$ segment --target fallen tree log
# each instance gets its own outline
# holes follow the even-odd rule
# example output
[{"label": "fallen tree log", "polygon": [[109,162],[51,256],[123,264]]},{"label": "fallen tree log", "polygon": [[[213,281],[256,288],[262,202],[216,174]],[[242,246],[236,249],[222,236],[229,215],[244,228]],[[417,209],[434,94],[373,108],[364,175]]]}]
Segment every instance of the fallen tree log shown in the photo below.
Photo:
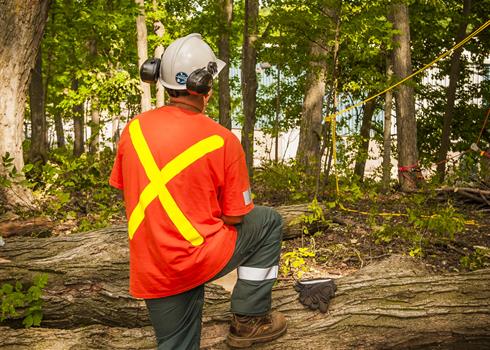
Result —
[{"label": "fallen tree log", "polygon": [[437,192],[446,196],[451,196],[463,201],[473,203],[477,203],[483,205],[483,207],[490,207],[490,190],[486,190],[477,188],[463,187],[448,187],[442,188],[436,190]]},{"label": "fallen tree log", "polygon": [[4,238],[12,236],[38,236],[45,235],[53,229],[54,223],[46,218],[40,217],[35,217],[37,218],[8,220],[0,221],[0,236],[4,237]]},{"label": "fallen tree log", "polygon": [[[285,313],[289,323],[288,333],[283,337],[269,344],[265,344],[255,347],[262,349],[424,349],[432,348],[447,349],[487,349],[490,344],[490,270],[481,270],[476,272],[439,275],[429,275],[419,263],[409,258],[392,257],[387,260],[368,266],[354,274],[337,280],[338,290],[327,315],[305,309],[297,301],[297,295],[289,285],[275,289],[273,297],[273,307]],[[124,328],[98,324],[74,329],[44,328],[20,329],[0,327],[0,349],[126,349],[154,349],[154,342],[151,327]],[[229,317],[227,299],[206,304],[203,320],[202,349],[227,349],[224,343]],[[228,296],[227,292],[217,287],[214,294]],[[82,299],[74,299],[73,303],[86,302]]]},{"label": "fallen tree log", "polygon": [[[43,238],[11,237],[7,240],[5,246],[0,247],[0,283],[13,283],[18,280],[24,283],[31,282],[36,274],[47,273],[49,282],[44,294],[45,303],[43,324],[47,326],[68,328],[82,325],[103,324],[125,327],[138,327],[148,325],[148,318],[142,301],[136,300],[129,295],[127,277],[129,273],[128,258],[127,229],[125,224],[115,227],[70,235]],[[302,230],[299,224],[290,224],[301,215],[308,213],[308,205],[294,205],[277,208],[284,219],[284,236],[290,238],[300,235]],[[220,300],[224,296],[214,293],[210,290],[208,302],[213,299]]]},{"label": "fallen tree log", "polygon": [[[487,348],[490,343],[490,269],[464,274],[431,275],[411,260],[393,258],[388,261],[366,267],[354,275],[338,279],[338,292],[327,315],[318,314],[304,309],[296,300],[296,294],[289,285],[274,291],[274,307],[284,312],[290,323],[288,335],[261,349],[316,349],[409,348],[465,343],[464,349],[478,348],[482,343]],[[0,327],[0,349],[68,349],[72,343],[76,349],[142,349],[155,347],[143,301],[132,299],[127,292],[128,261],[127,232],[124,226],[61,237],[40,238],[14,237],[7,240],[7,244],[0,248],[0,284],[14,280],[31,281],[34,275],[43,272],[48,274],[49,281],[44,293],[44,315],[43,328],[26,330]],[[211,285],[207,289],[204,315],[203,348],[222,349],[229,319],[229,294],[220,287]],[[296,206],[288,211],[290,219],[307,212],[307,206]]]}]

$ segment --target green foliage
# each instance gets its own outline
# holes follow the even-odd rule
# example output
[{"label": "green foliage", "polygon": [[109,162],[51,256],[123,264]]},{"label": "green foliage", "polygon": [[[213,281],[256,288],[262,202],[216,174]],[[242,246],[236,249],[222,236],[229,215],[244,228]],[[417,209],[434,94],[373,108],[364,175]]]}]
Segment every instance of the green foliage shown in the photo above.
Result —
[{"label": "green foliage", "polygon": [[135,21],[137,10],[134,0],[117,1],[117,7],[113,2],[80,0],[76,2],[59,0],[54,0],[51,6],[42,46],[44,79],[49,81],[46,97],[46,116],[53,118],[58,115],[71,117],[75,106],[83,105],[90,101],[90,105],[102,111],[106,111],[108,117],[121,113],[121,103],[128,110],[134,110],[138,104],[139,94],[139,83],[136,48]]},{"label": "green foliage", "polygon": [[14,160],[15,159],[10,156],[9,152],[8,152],[2,156],[2,166],[6,171],[2,173],[0,173],[0,188],[7,188],[11,187],[13,181],[17,178],[18,174],[16,169],[13,164]]},{"label": "green foliage", "polygon": [[272,161],[267,161],[262,163],[261,168],[255,171],[253,180],[254,186],[254,192],[260,201],[272,204],[298,203],[307,201],[311,195],[312,188],[314,188],[314,180],[306,175],[304,169],[293,160],[286,162],[281,162],[277,163]]},{"label": "green foliage", "polygon": [[106,149],[97,155],[85,154],[78,158],[73,156],[67,150],[59,149],[51,154],[51,159],[39,169],[32,170],[29,174],[32,186],[44,199],[44,212],[50,216],[59,220],[71,220],[80,218],[78,232],[108,226],[114,218],[121,214],[122,202],[118,197],[118,193],[107,183],[113,163],[114,155],[111,150]]},{"label": "green foliage", "polygon": [[353,181],[354,182],[348,182],[342,183],[342,185],[340,188],[340,196],[344,201],[348,202],[353,203],[361,199],[364,195],[363,191],[360,186],[357,182]]},{"label": "green foliage", "polygon": [[309,271],[309,268],[307,264],[307,259],[315,257],[315,253],[306,247],[301,247],[295,249],[292,251],[282,254],[281,261],[282,262],[280,268],[281,274],[285,277],[291,274],[294,278],[301,278],[305,272]]},{"label": "green foliage", "polygon": [[330,223],[325,218],[323,211],[323,207],[319,204],[316,198],[308,205],[308,213],[303,214],[296,219],[291,221],[289,225],[301,225],[302,233],[304,235],[312,234],[315,238],[316,235],[322,234],[322,230]]},{"label": "green foliage", "polygon": [[43,317],[42,310],[43,301],[42,300],[42,292],[48,281],[48,274],[41,274],[34,277],[32,286],[30,286],[26,291],[21,282],[17,281],[14,285],[6,283],[0,288],[1,310],[0,323],[8,319],[23,319],[22,324],[27,328],[34,326],[40,326]]},{"label": "green foliage", "polygon": [[[460,72],[456,94],[454,115],[451,126],[450,147],[449,151],[456,152],[467,151],[472,142],[476,140],[481,129],[490,97],[490,81],[488,77],[488,65],[485,61],[488,55],[490,41],[488,31],[483,31],[476,40],[470,40],[464,47],[464,53],[461,57]],[[434,58],[455,44],[455,36],[463,19],[462,14],[463,1],[444,1],[439,0],[427,2],[414,2],[410,8],[411,36],[413,48],[412,53],[414,70],[426,63],[429,57]],[[429,82],[416,85],[416,92],[420,97],[421,101],[418,105],[417,112],[417,140],[421,162],[426,165],[438,161],[438,152],[441,142],[441,132],[445,110],[447,105],[447,83],[442,82],[448,78],[452,59],[448,58],[438,62],[430,72],[424,74]],[[482,0],[472,3],[471,12],[467,19],[467,33],[471,32],[488,20],[490,1]],[[461,171],[458,158],[446,163],[450,173],[456,172],[455,176],[448,179],[449,183],[461,180],[467,181],[474,178],[475,172]],[[481,140],[480,147],[485,148],[490,146],[488,137]],[[482,77],[476,79],[474,75]],[[477,158],[470,154],[471,158]]]},{"label": "green foliage", "polygon": [[452,242],[455,238],[455,234],[462,232],[464,228],[465,222],[463,215],[457,212],[451,204],[448,204],[448,206],[439,210],[439,212],[429,216],[420,215],[416,210],[407,209],[409,223],[412,224],[414,228],[418,230],[429,231],[435,238],[442,239],[448,239]]},{"label": "green foliage", "polygon": [[[406,222],[404,216],[384,217],[384,220],[380,226],[376,222],[372,222],[372,234],[376,244],[388,244],[396,240],[401,240],[408,243],[411,247],[408,252],[411,256],[420,257],[424,255],[424,250],[429,243],[446,242],[451,242],[455,240],[455,235],[463,231],[465,224],[465,220],[462,214],[458,213],[454,207],[450,204],[440,209],[435,213],[431,215],[426,215],[427,209],[421,205],[423,196],[413,196],[411,198],[415,204],[415,208],[407,208]],[[416,202],[418,197],[421,202]],[[395,217],[398,221],[394,223]]]},{"label": "green foliage", "polygon": [[460,258],[460,263],[463,268],[473,271],[474,270],[490,267],[490,248],[482,246],[475,246],[475,251],[471,253]]}]

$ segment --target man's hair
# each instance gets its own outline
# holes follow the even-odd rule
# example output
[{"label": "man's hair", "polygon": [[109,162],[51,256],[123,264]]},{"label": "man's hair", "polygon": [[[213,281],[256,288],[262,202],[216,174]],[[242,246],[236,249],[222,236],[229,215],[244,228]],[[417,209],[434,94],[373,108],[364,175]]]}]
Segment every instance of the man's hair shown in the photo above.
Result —
[{"label": "man's hair", "polygon": [[186,90],[178,90],[166,88],[165,89],[169,95],[169,96],[173,97],[188,96],[191,94]]}]

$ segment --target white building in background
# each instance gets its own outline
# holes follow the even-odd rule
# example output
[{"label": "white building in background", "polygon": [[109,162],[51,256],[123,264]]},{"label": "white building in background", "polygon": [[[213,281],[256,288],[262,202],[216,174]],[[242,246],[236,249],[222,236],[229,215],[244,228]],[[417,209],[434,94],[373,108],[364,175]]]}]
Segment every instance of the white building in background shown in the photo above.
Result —
[{"label": "white building in background", "polygon": [[[275,144],[276,140],[274,136],[265,133],[259,129],[255,129],[254,134],[254,166],[258,168],[263,161],[271,161],[275,160]],[[284,133],[280,133],[278,140],[278,159],[281,161],[286,161],[295,158],[299,140],[299,129],[293,129]],[[233,128],[232,132],[241,140],[241,128]]]}]

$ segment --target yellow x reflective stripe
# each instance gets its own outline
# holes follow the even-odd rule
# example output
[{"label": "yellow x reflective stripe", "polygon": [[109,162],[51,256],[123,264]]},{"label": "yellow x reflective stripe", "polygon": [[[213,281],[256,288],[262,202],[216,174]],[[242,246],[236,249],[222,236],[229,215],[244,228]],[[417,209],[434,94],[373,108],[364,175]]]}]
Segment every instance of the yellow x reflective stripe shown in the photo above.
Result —
[{"label": "yellow x reflective stripe", "polygon": [[203,238],[199,233],[192,225],[182,212],[165,185],[173,178],[190,165],[207,154],[217,149],[221,148],[224,144],[224,140],[218,135],[214,135],[202,140],[191,146],[168,163],[160,170],[154,159],[147,143],[143,135],[138,118],[129,125],[129,131],[132,142],[141,163],[150,182],[140,194],[139,201],[137,205],[130,216],[128,224],[129,238],[132,239],[137,229],[145,217],[145,209],[157,196],[164,209],[171,220],[182,235],[189,242],[195,246],[202,244]]}]

